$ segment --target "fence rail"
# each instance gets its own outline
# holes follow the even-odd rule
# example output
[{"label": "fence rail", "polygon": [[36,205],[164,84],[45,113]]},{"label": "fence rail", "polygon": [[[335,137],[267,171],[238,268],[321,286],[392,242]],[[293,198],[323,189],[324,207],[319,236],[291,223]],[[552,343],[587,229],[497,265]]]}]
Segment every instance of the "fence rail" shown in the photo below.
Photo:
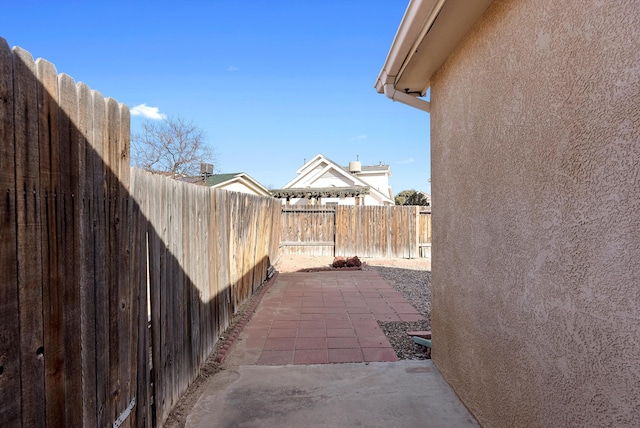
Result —
[{"label": "fence rail", "polygon": [[431,242],[431,213],[423,207],[413,206],[341,206],[282,206],[282,232],[280,236],[280,244],[283,254],[300,254],[322,256],[346,256],[406,258],[429,257]]}]

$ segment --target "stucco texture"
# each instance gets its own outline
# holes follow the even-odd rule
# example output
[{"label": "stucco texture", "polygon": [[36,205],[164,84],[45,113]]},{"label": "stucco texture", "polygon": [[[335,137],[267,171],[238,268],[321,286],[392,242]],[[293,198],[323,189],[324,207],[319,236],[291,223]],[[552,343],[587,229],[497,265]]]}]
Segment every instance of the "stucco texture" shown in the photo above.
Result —
[{"label": "stucco texture", "polygon": [[586,1],[569,4],[555,0],[495,1],[433,78],[431,84],[433,235],[433,361],[483,427],[515,427],[640,426],[640,1]]}]

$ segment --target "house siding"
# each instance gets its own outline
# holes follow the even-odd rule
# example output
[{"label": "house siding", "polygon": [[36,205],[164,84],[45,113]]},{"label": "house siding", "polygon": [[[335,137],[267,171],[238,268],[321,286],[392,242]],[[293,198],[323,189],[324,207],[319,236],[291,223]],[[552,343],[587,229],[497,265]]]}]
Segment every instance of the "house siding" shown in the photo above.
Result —
[{"label": "house siding", "polygon": [[433,361],[483,427],[613,426],[637,426],[640,416],[640,63],[640,1],[586,1],[578,6],[552,0],[495,1],[431,81],[433,236]]}]

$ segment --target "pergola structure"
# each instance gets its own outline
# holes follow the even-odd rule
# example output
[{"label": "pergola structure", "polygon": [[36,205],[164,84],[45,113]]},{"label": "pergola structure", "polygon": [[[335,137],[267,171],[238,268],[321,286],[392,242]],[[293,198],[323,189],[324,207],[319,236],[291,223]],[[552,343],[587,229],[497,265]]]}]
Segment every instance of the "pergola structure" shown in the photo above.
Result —
[{"label": "pergola structure", "polygon": [[305,198],[309,200],[311,205],[314,205],[313,200],[315,200],[315,204],[319,204],[322,197],[323,198],[337,198],[356,197],[356,205],[358,202],[360,197],[370,193],[370,187],[366,186],[356,186],[354,187],[338,187],[316,188],[296,188],[274,189],[270,191],[273,197],[281,199],[286,199],[286,203],[289,204],[291,198]]}]

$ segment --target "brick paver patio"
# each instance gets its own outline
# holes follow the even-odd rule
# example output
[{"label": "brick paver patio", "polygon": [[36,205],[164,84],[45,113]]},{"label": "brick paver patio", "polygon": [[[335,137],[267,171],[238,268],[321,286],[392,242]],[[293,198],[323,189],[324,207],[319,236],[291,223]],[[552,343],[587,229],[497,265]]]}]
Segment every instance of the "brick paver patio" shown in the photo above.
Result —
[{"label": "brick paver patio", "polygon": [[424,319],[403,296],[374,271],[334,271],[280,273],[263,297],[254,314],[239,336],[245,350],[259,353],[257,365],[313,364],[359,362],[381,362],[398,361],[397,357],[387,338],[376,321],[415,321]]}]

